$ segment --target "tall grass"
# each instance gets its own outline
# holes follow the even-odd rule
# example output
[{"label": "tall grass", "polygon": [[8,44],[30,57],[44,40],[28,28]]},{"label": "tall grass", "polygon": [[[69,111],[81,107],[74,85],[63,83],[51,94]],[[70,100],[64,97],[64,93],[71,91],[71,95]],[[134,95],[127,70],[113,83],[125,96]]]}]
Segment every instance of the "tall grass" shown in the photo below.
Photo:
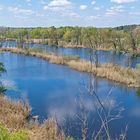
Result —
[{"label": "tall grass", "polygon": [[120,66],[118,66],[111,64],[99,64],[99,65],[97,68],[93,63],[91,69],[91,63],[88,61],[79,59],[79,57],[57,56],[59,55],[45,53],[39,52],[34,51],[30,49],[30,50],[21,49],[17,48],[1,48],[0,51],[3,52],[12,52],[12,53],[28,55],[36,57],[49,61],[50,63],[59,64],[65,65],[71,68],[81,72],[86,72],[95,74],[100,77],[102,78],[106,78],[113,81],[127,85],[129,87],[138,87],[140,86],[138,80],[137,81],[138,77],[137,79],[138,74],[138,70],[136,69],[125,68]]},{"label": "tall grass", "polygon": [[24,125],[25,127],[27,122],[26,120],[28,117],[30,113],[31,108],[30,107],[29,105],[24,103],[20,101],[13,101],[7,98],[2,95],[0,95],[0,121],[2,124],[6,124],[6,125],[11,131],[16,130],[17,130],[24,127]]},{"label": "tall grass", "polygon": [[46,121],[41,125],[40,126],[36,126],[34,125],[32,129],[29,129],[31,130],[27,132],[29,132],[29,137],[30,135],[31,140],[65,140],[65,137],[63,132],[61,132],[63,131],[59,129],[57,123],[54,119],[49,119]]},{"label": "tall grass", "polygon": [[31,108],[28,103],[24,103],[21,101],[14,101],[6,97],[1,95],[0,98],[0,140],[30,140],[28,139],[35,140],[65,140],[65,137],[63,132],[59,129],[56,121],[52,119],[50,119],[46,121],[42,124],[35,124],[34,122],[30,123],[27,118],[28,118],[29,114],[30,114]]}]

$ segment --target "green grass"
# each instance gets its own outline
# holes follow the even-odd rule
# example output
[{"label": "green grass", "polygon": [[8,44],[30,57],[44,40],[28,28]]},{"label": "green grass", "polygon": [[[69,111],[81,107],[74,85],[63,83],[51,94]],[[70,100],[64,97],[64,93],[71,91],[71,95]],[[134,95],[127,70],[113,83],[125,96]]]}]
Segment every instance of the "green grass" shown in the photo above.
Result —
[{"label": "green grass", "polygon": [[30,139],[26,132],[24,131],[10,132],[8,132],[10,131],[1,124],[0,125],[0,140],[30,140]]}]

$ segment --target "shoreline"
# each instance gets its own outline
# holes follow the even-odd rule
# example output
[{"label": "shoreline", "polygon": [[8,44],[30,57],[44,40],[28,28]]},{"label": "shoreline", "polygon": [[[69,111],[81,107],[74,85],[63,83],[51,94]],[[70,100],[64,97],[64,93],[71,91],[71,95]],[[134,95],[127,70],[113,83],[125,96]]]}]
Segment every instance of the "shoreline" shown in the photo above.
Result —
[{"label": "shoreline", "polygon": [[[27,42],[27,40],[23,43],[31,44],[29,43],[33,44],[44,45],[55,46],[59,48],[63,48],[67,49],[66,48],[76,49],[80,48],[83,49],[87,49],[91,48],[83,45],[80,45],[68,44],[64,42],[65,43],[58,43],[58,45],[50,44],[43,42],[42,39],[32,39],[28,40]],[[112,47],[99,47],[94,50],[99,51],[112,51],[120,53],[123,53],[126,54],[124,53],[133,54],[132,51],[133,50],[121,51],[120,51],[116,49],[116,50]],[[9,38],[5,38],[7,39],[1,39],[0,41],[15,41],[18,39]],[[140,48],[139,48],[137,53],[135,54],[134,52],[134,55],[139,56],[140,56]]]},{"label": "shoreline", "polygon": [[54,54],[50,54],[38,52],[36,52],[30,49],[31,50],[27,50],[19,48],[0,48],[0,52],[9,52],[18,54],[22,54],[27,56],[31,56],[40,58],[50,62],[50,63],[63,65],[67,66],[72,69],[76,70],[80,72],[92,73],[98,77],[107,79],[115,82],[118,83],[126,85],[127,87],[136,88],[140,87],[138,82],[137,79],[138,75],[138,71],[137,69],[133,69],[127,68],[122,67],[111,64],[99,64],[99,68],[98,66],[97,69],[93,63],[91,68],[91,63],[88,61],[77,58],[79,57],[65,56],[59,56]]},{"label": "shoreline", "polygon": [[[59,48],[59,47],[66,48],[74,48],[72,49],[76,48],[74,49],[78,48],[82,48],[86,49],[87,48],[87,49],[91,47],[85,47],[87,46],[81,45],[67,44],[63,43],[65,44],[61,43],[63,44],[59,43],[58,45],[54,45]],[[44,45],[48,45],[53,46],[53,44],[42,43],[44,42],[40,39],[32,39],[28,41],[23,42],[26,43],[30,43],[37,44],[42,45],[40,44]],[[114,50],[111,46],[110,48],[100,47],[101,48],[97,48],[96,50],[105,51],[113,51]],[[15,41],[18,39],[14,39],[6,38],[8,39],[4,39],[0,40],[1,41]]]}]

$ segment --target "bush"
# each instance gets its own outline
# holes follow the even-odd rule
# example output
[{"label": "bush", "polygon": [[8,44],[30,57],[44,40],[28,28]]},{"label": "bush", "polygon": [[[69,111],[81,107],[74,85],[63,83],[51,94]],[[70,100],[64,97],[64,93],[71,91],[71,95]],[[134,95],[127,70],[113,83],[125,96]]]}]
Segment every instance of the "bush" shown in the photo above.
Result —
[{"label": "bush", "polygon": [[23,131],[20,131],[13,133],[10,138],[10,140],[30,140],[30,139],[27,134]]},{"label": "bush", "polygon": [[10,133],[7,128],[6,128],[2,125],[0,123],[0,140],[30,140],[30,139],[27,134],[23,131],[19,131],[14,133]]},{"label": "bush", "polygon": [[0,126],[0,140],[8,140],[9,138],[9,134],[8,129],[4,128],[1,124]]}]

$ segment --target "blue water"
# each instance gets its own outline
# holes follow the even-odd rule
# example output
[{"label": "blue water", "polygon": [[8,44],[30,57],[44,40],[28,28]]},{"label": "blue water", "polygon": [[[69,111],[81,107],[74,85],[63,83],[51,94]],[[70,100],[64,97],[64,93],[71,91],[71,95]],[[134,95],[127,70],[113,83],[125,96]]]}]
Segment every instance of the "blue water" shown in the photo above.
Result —
[{"label": "blue water", "polygon": [[[7,70],[7,73],[2,76],[2,80],[5,85],[10,89],[6,91],[6,95],[10,97],[15,99],[19,99],[28,100],[32,108],[31,115],[39,115],[41,121],[42,121],[50,117],[54,117],[58,120],[58,124],[62,127],[67,135],[71,135],[75,137],[75,138],[80,137],[81,131],[81,120],[76,116],[82,116],[82,113],[86,112],[88,120],[88,126],[89,140],[93,130],[98,130],[99,124],[99,118],[98,118],[95,106],[101,107],[100,106],[95,99],[97,99],[93,96],[90,96],[86,89],[86,86],[89,85],[90,77],[87,73],[81,73],[64,66],[60,65],[51,64],[46,61],[33,57],[8,53],[2,53],[0,56],[0,61],[4,63]],[[112,115],[115,115],[119,110],[123,110],[121,114],[122,117],[110,123],[109,125],[112,135],[115,136],[125,129],[127,123],[128,125],[127,140],[139,140],[140,134],[139,132],[140,128],[140,92],[135,89],[128,88],[122,85],[116,84],[104,79],[93,77],[94,83],[94,88],[99,98],[104,105],[106,110],[111,109]],[[80,107],[81,103],[85,106],[82,108]],[[105,100],[109,94],[107,102]]]},{"label": "blue water", "polygon": [[[111,51],[97,51],[98,59],[99,63],[103,64],[108,63],[112,63],[118,65],[120,65],[126,67],[130,67],[135,68],[140,62],[140,57],[132,57],[128,54],[119,53]],[[90,60],[90,56],[91,52],[89,48],[67,48],[52,46],[39,44],[35,44],[31,43],[32,44],[24,44],[25,47],[36,48],[40,48],[44,51],[51,53],[54,53],[60,55],[74,55],[78,56],[82,59]],[[5,42],[5,41],[2,43],[3,47],[17,47],[17,43],[14,41],[9,41]]]}]

